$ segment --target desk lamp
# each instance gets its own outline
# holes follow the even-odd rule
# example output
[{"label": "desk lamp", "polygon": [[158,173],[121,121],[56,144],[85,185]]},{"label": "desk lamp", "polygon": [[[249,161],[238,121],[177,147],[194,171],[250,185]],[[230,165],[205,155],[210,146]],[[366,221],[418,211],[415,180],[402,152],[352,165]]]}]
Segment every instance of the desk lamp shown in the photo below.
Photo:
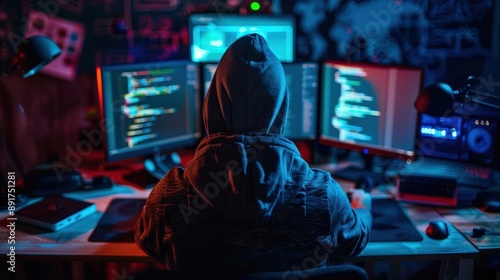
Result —
[{"label": "desk lamp", "polygon": [[[4,76],[12,73],[15,69],[19,69],[23,76],[21,77],[26,78],[33,75],[54,59],[61,53],[61,49],[49,38],[45,36],[36,36],[26,38],[19,44],[17,52],[12,58],[10,68],[4,71],[0,72]],[[7,193],[7,188],[2,184],[0,190],[0,209],[6,209],[8,204]],[[20,207],[26,200],[22,194],[18,194],[16,197],[16,206]],[[12,144],[9,138],[6,137],[6,145],[12,150]],[[2,177],[5,174],[0,174],[2,180],[1,184],[8,182]]]},{"label": "desk lamp", "polygon": [[[492,100],[500,100],[500,97],[480,91],[480,82],[478,78],[474,76],[469,76],[462,87],[458,90],[453,90],[448,84],[442,83],[432,84],[426,87],[418,96],[414,104],[417,111],[434,117],[451,116],[461,109],[462,107],[476,103],[493,109],[500,110],[500,106],[494,103],[486,102],[487,99]],[[472,88],[474,83],[476,84],[473,90]]]},{"label": "desk lamp", "polygon": [[46,36],[37,35],[25,39],[19,44],[17,53],[13,57],[11,61],[11,68],[4,71],[4,75],[12,73],[13,70],[18,68],[23,75],[23,79],[33,75],[58,56],[60,55],[61,49],[56,44],[56,43]]}]

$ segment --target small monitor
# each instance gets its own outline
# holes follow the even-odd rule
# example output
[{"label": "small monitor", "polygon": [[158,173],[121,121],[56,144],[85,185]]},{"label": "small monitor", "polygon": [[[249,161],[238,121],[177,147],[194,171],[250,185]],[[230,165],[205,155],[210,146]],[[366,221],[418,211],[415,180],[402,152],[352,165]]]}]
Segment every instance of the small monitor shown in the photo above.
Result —
[{"label": "small monitor", "polygon": [[114,162],[133,158],[148,157],[165,152],[194,145],[201,138],[200,95],[199,64],[186,60],[148,63],[98,66],[96,72],[100,107],[103,121],[104,145],[106,162]]},{"label": "small monitor", "polygon": [[[413,159],[415,155],[414,146],[417,129],[417,118],[418,114],[413,104],[422,87],[424,74],[424,69],[420,67],[369,64],[338,61],[327,61],[323,64],[322,75],[322,87],[320,93],[321,107],[319,137],[320,143],[359,152],[368,157],[379,156],[404,160]],[[367,168],[371,168],[371,164],[365,163]]]},{"label": "small monitor", "polygon": [[[318,112],[317,107],[317,103],[319,91],[319,63],[310,61],[302,62],[282,63],[288,88],[289,100],[289,106],[284,136],[292,140],[312,140],[316,138],[317,130],[317,118]],[[217,63],[204,63],[202,67],[203,83],[204,94],[206,95],[213,76],[217,68]]]},{"label": "small monitor", "polygon": [[234,14],[215,14],[191,14],[188,19],[190,55],[192,61],[197,62],[214,62],[218,63],[226,50],[236,39],[244,35],[252,33],[257,33],[263,36],[270,48],[282,62],[290,62],[294,61],[295,55],[295,16],[283,14],[278,15],[274,14],[252,14],[248,15]]}]

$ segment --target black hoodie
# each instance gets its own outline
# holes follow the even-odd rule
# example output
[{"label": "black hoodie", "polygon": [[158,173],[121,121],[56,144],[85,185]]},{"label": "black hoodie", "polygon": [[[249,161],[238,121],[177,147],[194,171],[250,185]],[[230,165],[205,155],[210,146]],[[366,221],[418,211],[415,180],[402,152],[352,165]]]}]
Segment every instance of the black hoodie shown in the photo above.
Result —
[{"label": "black hoodie", "polygon": [[174,168],[153,189],[136,228],[136,242],[146,253],[166,263],[168,268],[191,271],[283,271],[325,266],[329,255],[353,256],[359,254],[368,243],[370,219],[363,221],[357,212],[352,209],[342,188],[324,171],[311,168],[301,157],[293,142],[283,137],[288,104],[287,87],[281,63],[269,49],[264,38],[256,33],[240,37],[230,46],[221,59],[206,96],[203,108],[203,117],[207,136],[200,143],[192,160],[184,168]]}]

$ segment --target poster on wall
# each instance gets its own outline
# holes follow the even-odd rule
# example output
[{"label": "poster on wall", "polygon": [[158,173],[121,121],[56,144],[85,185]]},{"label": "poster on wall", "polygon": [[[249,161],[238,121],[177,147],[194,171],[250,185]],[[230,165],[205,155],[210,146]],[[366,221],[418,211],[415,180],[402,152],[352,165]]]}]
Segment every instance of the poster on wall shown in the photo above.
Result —
[{"label": "poster on wall", "polygon": [[85,29],[84,25],[78,22],[54,16],[50,16],[45,13],[37,11],[30,11],[24,37],[30,37],[36,35],[43,35],[52,39],[61,49],[61,54],[41,70],[42,73],[62,79],[71,81],[75,79],[77,72],[85,34]]}]

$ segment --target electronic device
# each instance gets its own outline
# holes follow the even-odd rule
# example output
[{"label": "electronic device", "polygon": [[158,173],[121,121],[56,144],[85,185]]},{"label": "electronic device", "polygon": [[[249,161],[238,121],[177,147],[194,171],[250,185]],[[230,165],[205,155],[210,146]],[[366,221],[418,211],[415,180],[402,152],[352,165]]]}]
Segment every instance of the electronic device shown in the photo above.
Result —
[{"label": "electronic device", "polygon": [[36,168],[27,172],[25,176],[24,183],[25,193],[32,197],[52,195],[80,190],[84,184],[84,181],[81,172],[74,170],[58,174],[53,168]]},{"label": "electronic device", "polygon": [[472,233],[471,237],[478,238],[480,238],[486,235],[500,236],[500,232],[498,232],[482,227],[475,227],[472,229]]},{"label": "electronic device", "polygon": [[38,167],[27,172],[24,179],[24,192],[31,197],[36,197],[54,195],[78,191],[82,191],[102,189],[108,189],[112,188],[113,182],[110,177],[102,175],[98,175],[89,180],[84,179],[82,173],[77,170],[73,170],[62,173],[58,173],[51,167]]},{"label": "electronic device", "polygon": [[500,193],[496,192],[479,192],[474,199],[472,205],[486,212],[496,213],[500,213]]},{"label": "electronic device", "polygon": [[426,235],[434,239],[438,239],[440,240],[445,239],[449,236],[449,232],[448,225],[447,223],[441,220],[434,220],[429,222],[428,226],[426,228]]},{"label": "electronic device", "polygon": [[112,199],[98,223],[94,229],[88,240],[91,242],[125,242],[134,243],[134,231],[137,220],[139,217],[146,202],[146,198],[115,198]]},{"label": "electronic device", "polygon": [[44,228],[53,231],[57,231],[87,217],[96,212],[96,206],[94,203],[73,199],[58,195],[54,195],[43,198],[40,202],[24,207],[15,213],[19,221]]},{"label": "electronic device", "polygon": [[125,179],[145,188],[152,187],[175,164],[171,159],[176,157],[162,155],[175,149],[195,146],[202,136],[200,103],[201,99],[200,93],[199,64],[188,60],[173,60],[158,62],[97,66],[96,71],[100,110],[102,115],[104,147],[106,162],[112,163],[135,158],[142,158],[147,161],[147,165],[154,163],[156,167],[147,169],[156,171],[151,173],[145,169],[134,170],[124,175]]},{"label": "electronic device", "polygon": [[470,206],[475,198],[478,191],[484,190],[489,188],[494,171],[483,167],[477,167],[460,162],[437,161],[431,158],[427,158],[403,165],[399,170],[395,182],[398,200],[423,204],[454,207]]},{"label": "electronic device", "polygon": [[[284,134],[284,136],[292,140],[312,140],[316,138],[317,128],[318,97],[319,87],[319,63],[311,61],[298,61],[289,63],[282,63],[288,88],[289,100],[288,114]],[[217,63],[202,63],[203,91],[205,96],[217,68]]]},{"label": "electronic device", "polygon": [[417,143],[417,151],[419,156],[425,156],[486,165],[493,163],[494,158],[496,133],[498,124],[498,120],[492,117],[488,117],[465,115],[453,115],[446,117],[436,117],[420,114],[420,123],[419,132],[416,139]]},{"label": "electronic device", "polygon": [[402,201],[453,207],[462,206],[470,206],[475,198],[477,192],[486,190],[491,186],[495,172],[496,154],[498,149],[495,149],[496,129],[498,120],[490,116],[479,116],[476,109],[476,115],[469,114],[457,115],[453,114],[447,117],[435,117],[420,113],[418,124],[419,128],[415,142],[417,159],[409,164],[403,165],[398,172],[396,183],[398,199]]},{"label": "electronic device", "polygon": [[285,62],[292,62],[295,58],[295,18],[293,15],[281,14],[228,14],[212,13],[214,14],[191,14],[188,19],[190,54],[191,60],[197,62],[218,62],[228,47],[238,38],[246,34],[253,33],[257,33],[263,36],[270,48],[280,61]]},{"label": "electronic device", "polygon": [[[414,140],[417,128],[417,111],[412,105],[422,88],[424,73],[424,69],[420,67],[393,65],[384,65],[328,60],[323,63],[321,79],[319,127],[319,143],[361,153],[365,156],[364,169],[372,172],[373,157],[378,156],[401,160],[406,160],[414,158]],[[367,172],[354,173],[347,178],[356,181],[357,177],[364,175]],[[333,176],[344,177],[341,169],[332,174]]]}]

